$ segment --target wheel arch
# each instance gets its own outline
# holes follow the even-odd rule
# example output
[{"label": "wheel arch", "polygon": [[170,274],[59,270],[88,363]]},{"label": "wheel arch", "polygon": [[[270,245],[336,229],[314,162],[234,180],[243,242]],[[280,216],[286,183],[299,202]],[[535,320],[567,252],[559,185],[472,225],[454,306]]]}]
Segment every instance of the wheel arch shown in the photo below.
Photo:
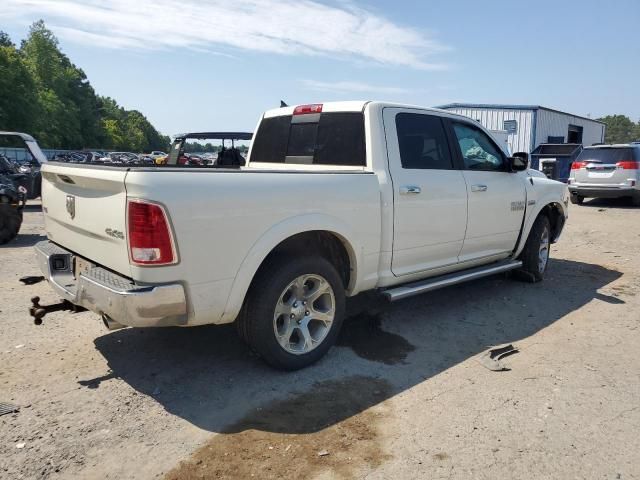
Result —
[{"label": "wheel arch", "polygon": [[523,227],[523,231],[521,236],[514,256],[517,257],[522,253],[528,237],[535,222],[540,215],[545,215],[549,220],[551,227],[551,240],[554,244],[560,235],[564,227],[566,216],[566,207],[560,202],[554,200],[540,203],[536,210],[529,215]]},{"label": "wheel arch", "polygon": [[351,239],[355,238],[348,226],[335,217],[321,214],[311,214],[291,218],[274,226],[258,239],[245,257],[234,279],[221,322],[226,323],[234,321],[241,309],[252,282],[260,268],[274,255],[287,251],[303,254],[305,247],[314,249],[330,261],[338,270],[348,292],[356,289],[358,281],[360,259],[359,258],[360,247],[354,244]]}]

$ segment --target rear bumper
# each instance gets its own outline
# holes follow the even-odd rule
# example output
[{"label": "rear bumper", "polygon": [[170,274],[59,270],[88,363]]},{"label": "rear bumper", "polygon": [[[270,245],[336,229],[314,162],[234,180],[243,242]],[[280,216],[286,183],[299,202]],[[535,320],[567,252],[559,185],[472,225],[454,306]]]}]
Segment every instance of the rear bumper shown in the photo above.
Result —
[{"label": "rear bumper", "polygon": [[569,186],[569,190],[572,195],[576,195],[588,198],[609,198],[632,197],[640,197],[640,190],[633,188],[606,188],[582,186]]},{"label": "rear bumper", "polygon": [[130,280],[100,267],[93,267],[76,279],[73,274],[74,254],[49,241],[42,241],[34,246],[39,267],[55,292],[70,302],[102,315],[106,315],[112,320],[124,326],[140,327],[185,326],[188,320],[186,296],[183,286],[179,284],[145,285],[137,285]]}]

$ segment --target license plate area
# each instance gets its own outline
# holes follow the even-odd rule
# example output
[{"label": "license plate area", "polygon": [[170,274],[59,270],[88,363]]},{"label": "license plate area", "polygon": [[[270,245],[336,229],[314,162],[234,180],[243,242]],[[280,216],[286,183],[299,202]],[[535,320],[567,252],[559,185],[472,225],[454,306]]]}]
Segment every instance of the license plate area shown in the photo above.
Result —
[{"label": "license plate area", "polygon": [[94,267],[94,264],[80,257],[75,256],[74,259],[74,267],[73,271],[74,277],[77,280],[80,276],[84,274],[86,276],[90,270]]},{"label": "license plate area", "polygon": [[588,173],[588,177],[591,178],[610,178],[613,176],[613,172],[608,172],[604,171],[600,172],[589,171]]}]

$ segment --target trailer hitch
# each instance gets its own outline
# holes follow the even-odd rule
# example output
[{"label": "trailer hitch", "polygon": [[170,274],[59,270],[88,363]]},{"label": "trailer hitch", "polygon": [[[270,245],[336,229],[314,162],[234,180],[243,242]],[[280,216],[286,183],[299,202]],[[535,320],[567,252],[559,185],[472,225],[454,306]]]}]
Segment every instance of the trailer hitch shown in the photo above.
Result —
[{"label": "trailer hitch", "polygon": [[48,313],[59,311],[71,311],[75,313],[87,310],[84,307],[78,306],[65,299],[58,303],[49,305],[40,305],[40,297],[36,296],[31,298],[32,305],[29,309],[29,312],[33,319],[35,325],[41,325],[43,322],[43,317]]}]

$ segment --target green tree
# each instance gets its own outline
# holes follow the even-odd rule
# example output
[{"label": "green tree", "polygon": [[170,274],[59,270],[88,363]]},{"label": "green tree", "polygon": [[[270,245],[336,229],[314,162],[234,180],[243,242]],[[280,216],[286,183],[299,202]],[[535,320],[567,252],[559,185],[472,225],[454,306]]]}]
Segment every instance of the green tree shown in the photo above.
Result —
[{"label": "green tree", "polygon": [[0,31],[0,128],[10,130],[21,130],[33,134],[44,147],[66,148],[70,149],[91,148],[143,151],[168,148],[170,140],[158,132],[143,114],[135,110],[128,111],[118,105],[114,99],[97,95],[82,69],[78,68],[60,50],[57,38],[40,19],[30,27],[28,36],[17,50],[7,34]]},{"label": "green tree", "polygon": [[0,31],[0,47],[15,47],[9,36],[6,32],[2,31]]},{"label": "green tree", "polygon": [[21,130],[32,131],[35,127],[39,112],[39,108],[35,82],[25,65],[21,56],[4,32],[0,32],[0,130]]},{"label": "green tree", "polygon": [[640,122],[637,124],[635,123],[625,115],[611,115],[597,119],[606,124],[605,143],[615,144],[616,143],[627,143],[635,140],[640,137]]}]

